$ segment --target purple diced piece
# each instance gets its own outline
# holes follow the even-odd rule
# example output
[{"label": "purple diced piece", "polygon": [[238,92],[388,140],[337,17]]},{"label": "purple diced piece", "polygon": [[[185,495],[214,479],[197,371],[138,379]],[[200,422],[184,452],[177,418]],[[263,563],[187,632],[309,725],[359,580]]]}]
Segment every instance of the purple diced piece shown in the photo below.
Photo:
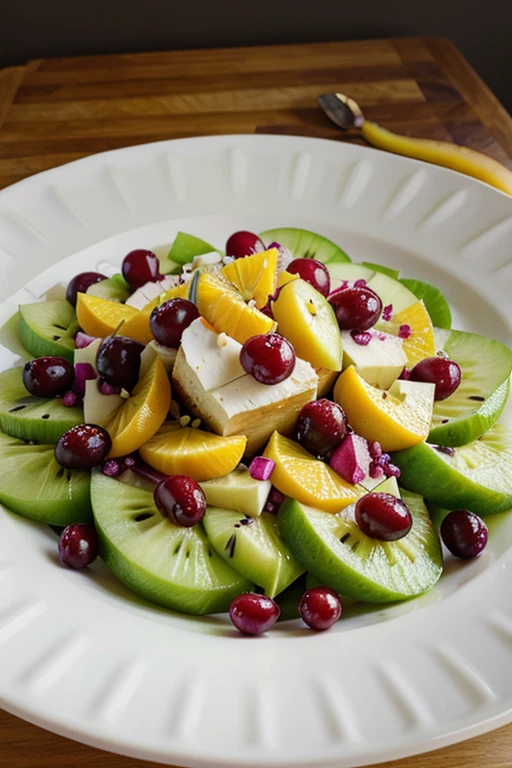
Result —
[{"label": "purple diced piece", "polygon": [[254,458],[249,467],[249,471],[251,478],[261,481],[269,480],[275,467],[275,462],[269,458],[259,456],[259,457]]},{"label": "purple diced piece", "polygon": [[385,321],[390,321],[392,316],[393,306],[394,305],[390,304],[384,307],[382,314],[382,319]]}]

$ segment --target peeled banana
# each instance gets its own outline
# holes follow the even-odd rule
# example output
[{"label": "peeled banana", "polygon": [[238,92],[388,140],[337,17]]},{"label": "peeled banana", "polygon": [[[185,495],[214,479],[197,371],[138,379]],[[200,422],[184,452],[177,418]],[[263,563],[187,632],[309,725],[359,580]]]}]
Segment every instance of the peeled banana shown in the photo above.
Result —
[{"label": "peeled banana", "polygon": [[366,141],[373,146],[395,153],[446,167],[478,179],[512,196],[512,172],[496,160],[469,148],[440,141],[408,137],[394,133],[373,122],[366,120],[358,104],[352,99],[340,93],[322,94],[318,100],[325,112],[335,124],[343,128],[358,128]]}]

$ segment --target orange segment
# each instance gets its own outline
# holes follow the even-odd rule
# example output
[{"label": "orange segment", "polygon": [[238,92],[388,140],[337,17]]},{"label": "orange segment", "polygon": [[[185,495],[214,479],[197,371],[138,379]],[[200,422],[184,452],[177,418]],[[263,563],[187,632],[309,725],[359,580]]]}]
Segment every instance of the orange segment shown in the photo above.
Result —
[{"label": "orange segment", "polygon": [[137,340],[145,344],[153,338],[149,328],[149,316],[134,308],[121,303],[78,292],[76,310],[78,322],[85,333],[94,336],[103,338],[111,334],[118,329],[121,334]]},{"label": "orange segment", "polygon": [[430,429],[433,407],[433,397],[434,389],[432,385],[408,381],[397,380],[388,391],[384,391],[367,383],[357,372],[354,366],[349,366],[339,377],[334,388],[334,398],[344,409],[349,423],[356,432],[370,441],[379,441],[384,451],[395,451],[411,447],[426,439]]},{"label": "orange segment", "polygon": [[212,324],[218,333],[224,332],[242,344],[251,337],[260,334],[265,334],[273,330],[276,325],[274,321],[254,307],[246,303],[236,288],[222,276],[210,271],[204,271],[198,276],[195,288],[195,302],[201,315]]},{"label": "orange segment", "polygon": [[331,513],[335,513],[355,502],[361,494],[358,488],[346,482],[325,463],[315,458],[296,442],[283,436],[279,432],[274,432],[270,439],[263,455],[274,460],[276,465],[272,474],[272,483],[284,494],[302,503]]},{"label": "orange segment", "polygon": [[382,322],[378,325],[388,333],[399,335],[400,326],[409,326],[411,330],[411,335],[403,340],[403,348],[408,360],[408,367],[411,367],[424,358],[434,356],[435,352],[434,333],[431,319],[422,299],[393,316],[389,322]]},{"label": "orange segment", "polygon": [[281,288],[289,282],[299,279],[299,274],[291,273],[283,269],[278,275],[277,280],[277,288]]},{"label": "orange segment", "polygon": [[112,441],[112,448],[108,457],[123,456],[138,450],[155,434],[166,418],[170,407],[171,399],[171,388],[165,368],[160,358],[156,358],[146,375],[138,382],[131,395],[111,416],[106,423],[101,424],[110,434]]},{"label": "orange segment", "polygon": [[277,270],[278,252],[276,248],[269,249],[243,258],[237,259],[222,268],[221,274],[236,286],[245,301],[254,300],[258,309],[266,305],[269,296],[275,294],[277,283]]},{"label": "orange segment", "polygon": [[221,477],[230,473],[241,461],[247,442],[247,437],[237,435],[224,437],[201,430],[188,427],[181,427],[176,421],[164,424],[154,436],[140,448],[140,455],[149,465],[166,474],[185,474],[199,482]]}]

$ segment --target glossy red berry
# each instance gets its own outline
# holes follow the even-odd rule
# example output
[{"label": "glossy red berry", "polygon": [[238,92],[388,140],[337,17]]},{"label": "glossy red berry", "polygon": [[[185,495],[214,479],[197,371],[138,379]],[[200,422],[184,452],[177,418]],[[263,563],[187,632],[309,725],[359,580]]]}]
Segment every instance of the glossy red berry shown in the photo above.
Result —
[{"label": "glossy red berry", "polygon": [[150,329],[156,341],[165,346],[173,348],[179,347],[184,330],[195,320],[200,316],[196,305],[192,302],[186,299],[180,298],[174,298],[154,308],[150,318]]},{"label": "glossy red berry", "polygon": [[324,457],[337,447],[347,433],[347,424],[345,412],[338,404],[324,398],[306,404],[301,410],[298,417],[296,429],[296,436],[299,443],[308,451],[318,457]]},{"label": "glossy red berry", "polygon": [[445,517],[440,528],[441,537],[445,545],[454,556],[465,559],[476,557],[484,550],[488,539],[488,530],[483,520],[472,512],[465,510],[453,510]]},{"label": "glossy red berry", "polygon": [[459,386],[461,382],[462,375],[460,366],[454,361],[444,357],[438,356],[422,359],[409,371],[409,380],[418,382],[433,383],[435,387],[434,399],[437,401],[443,400],[453,394]]},{"label": "glossy red berry", "polygon": [[36,397],[49,398],[59,396],[69,391],[73,383],[74,377],[74,371],[73,367],[65,358],[49,356],[36,358],[26,363],[23,369],[22,377],[24,385],[28,392]]},{"label": "glossy red berry", "polygon": [[394,541],[407,535],[412,528],[412,517],[408,508],[402,500],[390,494],[377,492],[366,494],[358,499],[355,510],[355,519],[360,528],[367,536],[384,541]]},{"label": "glossy red berry", "polygon": [[287,267],[287,272],[294,274],[298,274],[300,278],[309,283],[326,298],[330,291],[330,275],[328,270],[323,263],[311,258],[299,258],[292,261]]},{"label": "glossy red berry", "polygon": [[298,607],[299,613],[304,622],[312,629],[316,631],[321,631],[329,629],[340,617],[342,612],[342,606],[338,594],[328,587],[319,586],[306,591],[302,597]]},{"label": "glossy red berry", "polygon": [[149,282],[155,282],[162,278],[159,271],[159,261],[157,256],[151,251],[143,249],[137,249],[128,253],[123,260],[122,265],[122,275],[131,288],[135,290],[140,287]]},{"label": "glossy red berry", "polygon": [[112,441],[107,431],[98,425],[88,424],[82,424],[73,427],[66,431],[60,438],[55,447],[55,458],[60,465],[66,469],[75,470],[81,470],[90,469],[100,464],[108,455],[112,446]]},{"label": "glossy red berry", "polygon": [[107,278],[106,276],[100,273],[94,272],[84,272],[75,276],[69,283],[66,290],[66,299],[72,306],[76,306],[77,300],[77,292],[85,293],[90,286]]},{"label": "glossy red berry", "polygon": [[71,568],[76,569],[81,569],[91,564],[96,558],[98,554],[98,537],[93,525],[77,523],[66,526],[59,539],[58,549],[61,562]]},{"label": "glossy red berry", "polygon": [[245,342],[240,353],[240,362],[244,370],[260,383],[268,385],[275,385],[289,377],[294,370],[296,359],[294,348],[287,339],[276,333],[269,333],[252,337]]},{"label": "glossy red berry", "polygon": [[379,318],[382,311],[382,302],[379,296],[370,288],[361,286],[354,286],[337,291],[330,296],[329,301],[335,312],[340,330],[367,330],[375,325]]},{"label": "glossy red berry", "polygon": [[270,598],[260,594],[252,593],[244,593],[234,598],[231,604],[229,613],[231,621],[238,630],[242,633],[250,635],[259,635],[271,629],[278,620],[280,613],[280,609],[276,602]]},{"label": "glossy red berry", "polygon": [[172,522],[177,525],[190,528],[200,522],[206,511],[206,500],[203,490],[196,481],[186,475],[174,475],[162,480],[155,489],[154,494],[155,503],[160,512]]},{"label": "glossy red berry", "polygon": [[236,258],[242,258],[246,256],[251,255],[257,252],[265,250],[265,246],[262,240],[256,234],[249,231],[237,231],[230,236],[226,243],[226,255]]}]

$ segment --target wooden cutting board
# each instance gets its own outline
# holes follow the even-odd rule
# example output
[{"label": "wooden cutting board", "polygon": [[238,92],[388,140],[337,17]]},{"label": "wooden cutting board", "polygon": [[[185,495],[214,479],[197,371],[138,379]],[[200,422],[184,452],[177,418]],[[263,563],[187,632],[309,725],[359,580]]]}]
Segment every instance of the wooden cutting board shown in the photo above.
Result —
[{"label": "wooden cutting board", "polygon": [[235,133],[284,133],[315,136],[340,140],[359,140],[332,125],[316,104],[316,96],[323,91],[343,90],[359,101],[367,116],[398,132],[465,144],[486,153],[512,167],[512,119],[449,40],[408,38],[390,40],[118,55],[38,60],[0,72],[0,188],[27,176],[89,154],[145,142],[196,135]]},{"label": "wooden cutting board", "polygon": [[[359,101],[367,116],[398,132],[463,144],[487,153],[512,168],[512,119],[459,52],[447,39],[407,38],[390,40],[103,56],[31,61],[25,66],[0,71],[0,188],[36,173],[93,153],[152,141],[197,135],[236,133],[275,133],[314,136],[343,141],[360,141],[354,135],[337,130],[316,105],[317,93],[342,89]],[[0,768],[151,768],[152,763],[116,756],[78,744],[42,730],[0,711]],[[512,765],[512,725],[479,738],[422,756],[386,764],[388,768],[504,768]]]}]

